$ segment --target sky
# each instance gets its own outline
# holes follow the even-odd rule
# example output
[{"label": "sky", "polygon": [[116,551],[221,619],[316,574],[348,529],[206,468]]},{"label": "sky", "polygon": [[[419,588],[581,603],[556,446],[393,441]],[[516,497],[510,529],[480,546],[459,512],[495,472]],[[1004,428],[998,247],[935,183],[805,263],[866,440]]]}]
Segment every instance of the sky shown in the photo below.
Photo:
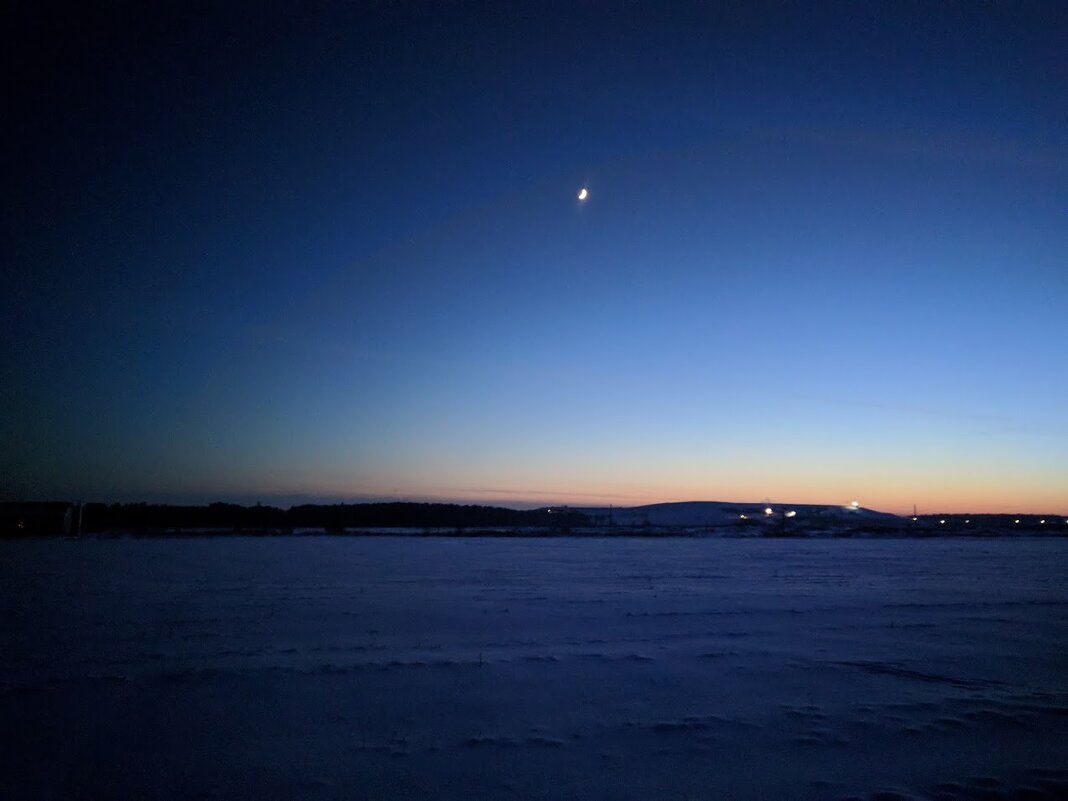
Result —
[{"label": "sky", "polygon": [[0,304],[0,498],[169,501],[446,500],[527,506],[710,500],[848,503],[889,511],[1068,511],[1068,6],[1062,3],[283,3],[119,4],[103,9],[14,2],[4,9],[3,288]]}]

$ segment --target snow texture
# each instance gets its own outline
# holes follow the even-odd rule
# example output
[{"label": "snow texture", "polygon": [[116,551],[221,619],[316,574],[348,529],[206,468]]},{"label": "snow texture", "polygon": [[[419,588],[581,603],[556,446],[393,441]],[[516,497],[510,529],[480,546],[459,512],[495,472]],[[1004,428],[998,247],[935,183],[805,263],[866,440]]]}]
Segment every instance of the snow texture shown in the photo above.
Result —
[{"label": "snow texture", "polygon": [[1068,798],[1068,543],[1062,540],[411,539],[306,537],[265,539],[63,540],[0,542],[0,709],[4,797],[34,799],[142,798],[861,799]]}]

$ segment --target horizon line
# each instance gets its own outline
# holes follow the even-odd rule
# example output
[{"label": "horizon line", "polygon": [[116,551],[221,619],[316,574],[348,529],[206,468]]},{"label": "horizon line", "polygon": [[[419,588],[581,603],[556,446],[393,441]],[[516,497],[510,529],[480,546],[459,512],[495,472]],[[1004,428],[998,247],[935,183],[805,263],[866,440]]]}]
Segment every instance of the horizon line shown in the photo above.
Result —
[{"label": "horizon line", "polygon": [[[543,499],[535,501],[515,499],[444,498],[439,496],[404,496],[388,494],[322,495],[311,493],[232,493],[221,496],[209,496],[193,493],[184,497],[182,493],[149,493],[136,497],[116,492],[126,500],[68,499],[55,497],[38,499],[16,498],[0,498],[0,503],[7,504],[27,503],[32,504],[63,503],[73,505],[102,504],[184,506],[208,506],[219,503],[248,507],[259,505],[287,510],[304,505],[349,505],[399,503],[490,506],[518,511],[557,507],[577,510],[614,508],[618,510],[638,509],[653,506],[696,504],[715,504],[751,507],[830,507],[849,508],[854,502],[837,503],[787,502],[768,499],[742,501],[734,500],[671,500],[632,504],[555,502]],[[859,509],[907,518],[912,516],[1009,515],[1068,517],[1066,513],[1048,511],[1030,511],[1009,508],[996,511],[952,511],[945,507],[931,511],[893,512],[857,503]]]}]

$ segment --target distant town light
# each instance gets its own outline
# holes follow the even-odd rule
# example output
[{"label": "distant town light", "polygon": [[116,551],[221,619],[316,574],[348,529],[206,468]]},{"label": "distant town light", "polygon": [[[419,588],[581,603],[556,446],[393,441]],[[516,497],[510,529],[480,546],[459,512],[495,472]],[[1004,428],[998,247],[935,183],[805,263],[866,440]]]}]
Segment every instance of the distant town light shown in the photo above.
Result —
[{"label": "distant town light", "polygon": [[970,523],[970,519],[966,519],[964,522],[965,524],[969,524]]},{"label": "distant town light", "polygon": [[785,512],[785,516],[789,518],[795,517],[797,513],[793,510],[792,510]]},{"label": "distant town light", "polygon": [[744,520],[749,518],[748,517],[746,514],[745,514],[740,514],[740,519]]},{"label": "distant town light", "polygon": [[939,520],[940,524],[945,524],[946,522],[946,520],[944,519]]},{"label": "distant town light", "polygon": [[915,516],[911,518],[913,522],[914,522],[918,521],[918,517]]},{"label": "distant town light", "polygon": [[1046,520],[1045,519],[1041,519],[1040,522],[1040,524],[1045,524],[1046,522]]},{"label": "distant town light", "polygon": [[1015,519],[1014,523],[1019,524],[1020,522],[1020,520],[1019,519]]},{"label": "distant town light", "polygon": [[853,501],[852,501],[850,505],[855,509],[859,507],[859,502],[855,500]]},{"label": "distant town light", "polygon": [[765,515],[769,516],[773,514],[773,509],[770,507],[766,507],[764,511]]}]

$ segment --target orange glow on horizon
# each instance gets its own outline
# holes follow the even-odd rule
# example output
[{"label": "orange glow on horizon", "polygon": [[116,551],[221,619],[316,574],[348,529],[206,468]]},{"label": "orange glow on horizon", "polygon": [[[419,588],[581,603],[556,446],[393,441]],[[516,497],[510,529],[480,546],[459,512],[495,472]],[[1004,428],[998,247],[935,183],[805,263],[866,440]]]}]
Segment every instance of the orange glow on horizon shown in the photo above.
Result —
[{"label": "orange glow on horizon", "polygon": [[347,481],[334,475],[308,473],[299,483],[282,480],[250,481],[226,487],[182,488],[212,498],[233,494],[269,497],[302,496],[352,502],[384,500],[481,504],[512,507],[567,506],[625,507],[674,502],[711,501],[752,505],[761,509],[770,504],[777,509],[798,505],[847,506],[856,498],[863,508],[911,517],[914,504],[920,514],[1032,514],[1057,517],[1068,516],[1068,494],[1062,486],[1036,476],[1018,475],[1002,480],[987,476],[962,476],[960,481],[942,473],[932,476],[914,474],[904,478],[894,472],[850,475],[845,471],[828,475],[790,470],[764,476],[757,470],[720,471],[695,479],[683,469],[648,484],[634,479],[622,469],[605,481],[582,481],[581,466],[559,472],[554,481],[542,481],[541,470],[500,471],[498,476],[480,470],[458,475],[448,484],[436,482],[436,470],[406,477],[400,470],[375,480],[367,473],[362,481]]},{"label": "orange glow on horizon", "polygon": [[[478,488],[469,490],[450,489],[377,492],[373,491],[324,493],[329,495],[391,498],[424,502],[469,503],[506,506],[606,506],[625,507],[667,503],[707,501],[755,505],[763,509],[762,498],[769,497],[781,506],[800,505],[821,505],[838,506],[849,505],[848,495],[816,492],[779,492],[721,493],[705,491],[657,492],[591,490],[586,492],[546,489],[532,491]],[[916,494],[915,499],[906,500],[873,491],[856,493],[865,499],[860,507],[910,517],[914,503],[921,514],[1029,514],[1068,515],[1068,501],[1054,493],[1016,497],[996,497],[984,492],[958,492],[941,496]]]}]

